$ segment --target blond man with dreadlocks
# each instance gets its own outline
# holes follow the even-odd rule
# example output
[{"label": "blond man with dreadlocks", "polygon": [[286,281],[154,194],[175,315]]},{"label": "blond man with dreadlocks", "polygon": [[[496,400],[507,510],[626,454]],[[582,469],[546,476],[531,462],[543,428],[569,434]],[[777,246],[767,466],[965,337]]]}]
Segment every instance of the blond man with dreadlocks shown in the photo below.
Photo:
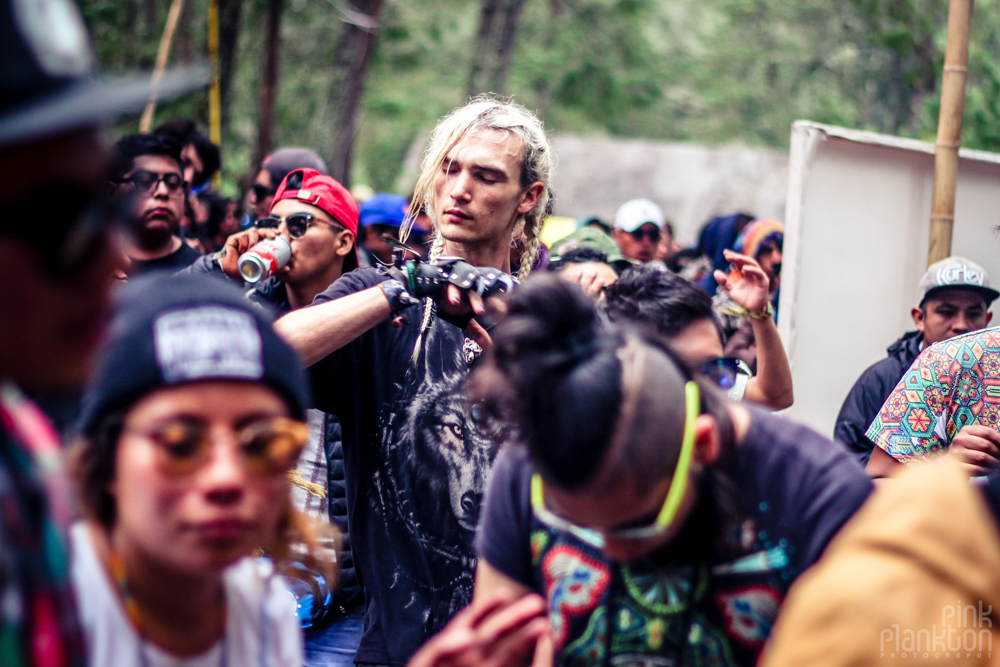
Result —
[{"label": "blond man with dreadlocks", "polygon": [[314,397],[319,407],[338,416],[343,424],[345,468],[354,559],[366,593],[366,625],[356,663],[404,665],[418,647],[471,600],[476,560],[472,542],[487,477],[498,446],[480,432],[461,394],[470,365],[489,342],[489,334],[473,316],[484,314],[484,298],[511,286],[510,250],[514,231],[523,227],[524,250],[517,278],[526,278],[539,251],[538,236],[548,203],[553,157],[541,121],[525,108],[493,96],[481,96],[443,118],[432,132],[413,203],[429,212],[435,229],[430,262],[415,273],[390,269],[361,269],[345,274],[308,307],[289,313],[276,326],[312,367]]}]

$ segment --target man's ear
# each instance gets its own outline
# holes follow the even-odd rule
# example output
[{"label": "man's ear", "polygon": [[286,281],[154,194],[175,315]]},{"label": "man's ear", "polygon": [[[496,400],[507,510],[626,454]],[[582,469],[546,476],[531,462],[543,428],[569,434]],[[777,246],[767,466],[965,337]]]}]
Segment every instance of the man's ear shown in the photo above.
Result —
[{"label": "man's ear", "polygon": [[538,201],[545,189],[544,183],[536,182],[528,187],[522,195],[521,200],[518,205],[516,211],[520,215],[524,215],[533,209],[535,205]]},{"label": "man's ear", "polygon": [[339,234],[336,242],[337,246],[335,249],[336,254],[341,257],[345,257],[353,250],[356,241],[354,233],[346,229]]},{"label": "man's ear", "polygon": [[721,453],[721,439],[715,419],[711,415],[701,414],[696,418],[694,430],[695,436],[693,459],[700,467],[706,467],[714,463],[719,457]]},{"label": "man's ear", "polygon": [[913,307],[911,310],[911,317],[918,331],[923,333],[925,328],[925,314],[923,309],[919,307]]},{"label": "man's ear", "polygon": [[993,312],[988,310],[986,314],[985,324],[988,326],[992,318]]}]

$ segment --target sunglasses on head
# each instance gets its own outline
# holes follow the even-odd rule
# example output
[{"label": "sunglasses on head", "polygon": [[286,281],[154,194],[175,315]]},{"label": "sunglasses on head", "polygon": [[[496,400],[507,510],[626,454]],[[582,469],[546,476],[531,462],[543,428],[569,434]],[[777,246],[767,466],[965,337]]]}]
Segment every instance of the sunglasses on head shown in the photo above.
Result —
[{"label": "sunglasses on head", "polygon": [[667,495],[661,508],[650,524],[608,529],[597,529],[580,526],[560,516],[546,506],[544,492],[544,484],[540,475],[534,474],[531,481],[531,504],[534,515],[541,522],[553,528],[569,533],[596,548],[603,549],[608,539],[621,540],[643,540],[660,536],[666,533],[675,520],[686,489],[694,445],[695,435],[694,425],[700,410],[700,394],[696,382],[688,381],[685,386],[685,423],[680,452]]},{"label": "sunglasses on head", "polygon": [[644,226],[629,232],[634,239],[639,242],[646,238],[655,243],[659,243],[661,236],[661,231],[658,227],[646,228]]},{"label": "sunglasses on head", "polygon": [[[308,428],[304,423],[286,418],[257,420],[236,430],[233,435],[246,466],[251,473],[264,476],[284,474],[294,466],[308,439]],[[191,419],[178,419],[163,423],[151,429],[126,431],[146,438],[156,446],[159,466],[168,474],[179,477],[191,475],[211,460],[213,443],[209,427],[206,423]]]},{"label": "sunglasses on head", "polygon": [[175,173],[169,173],[161,174],[146,170],[137,170],[131,176],[117,180],[116,183],[122,184],[129,183],[133,185],[138,192],[145,193],[155,191],[159,183],[163,182],[170,194],[175,194],[179,192],[183,192],[187,185],[181,174]]},{"label": "sunglasses on head", "polygon": [[277,229],[284,221],[289,234],[293,238],[301,238],[314,222],[321,222],[329,225],[336,230],[345,229],[336,223],[320,220],[311,214],[305,213],[295,213],[284,218],[271,215],[256,219],[254,225],[259,228],[272,228]]}]

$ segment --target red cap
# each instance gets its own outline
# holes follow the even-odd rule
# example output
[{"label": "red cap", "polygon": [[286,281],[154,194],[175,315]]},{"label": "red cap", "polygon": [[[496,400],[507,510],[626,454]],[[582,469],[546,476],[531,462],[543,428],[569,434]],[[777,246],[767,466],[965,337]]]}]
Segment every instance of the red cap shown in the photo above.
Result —
[{"label": "red cap", "polygon": [[358,267],[357,252],[357,238],[359,219],[359,212],[357,204],[348,190],[333,178],[311,168],[301,168],[289,172],[279,185],[272,203],[272,209],[277,202],[283,199],[294,199],[318,207],[355,235],[354,251],[345,257],[343,271],[347,272]]}]

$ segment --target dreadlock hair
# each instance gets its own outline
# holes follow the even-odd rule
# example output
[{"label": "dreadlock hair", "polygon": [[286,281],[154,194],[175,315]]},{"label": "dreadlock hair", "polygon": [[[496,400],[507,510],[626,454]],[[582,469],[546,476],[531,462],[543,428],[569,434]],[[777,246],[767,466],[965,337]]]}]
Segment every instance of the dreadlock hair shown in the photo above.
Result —
[{"label": "dreadlock hair", "polygon": [[475,96],[465,105],[456,109],[440,120],[430,135],[429,145],[421,164],[421,175],[416,185],[406,220],[401,229],[401,240],[405,241],[420,210],[426,210],[433,224],[433,238],[429,259],[434,260],[442,254],[444,242],[438,230],[439,221],[435,217],[433,181],[441,169],[450,151],[466,136],[475,132],[488,130],[514,134],[520,138],[523,148],[520,178],[520,186],[525,189],[538,181],[544,185],[543,192],[531,210],[523,216],[523,231],[525,248],[517,278],[523,280],[529,275],[539,253],[541,228],[550,205],[550,183],[555,160],[542,123],[531,111],[509,99],[492,94]]}]

